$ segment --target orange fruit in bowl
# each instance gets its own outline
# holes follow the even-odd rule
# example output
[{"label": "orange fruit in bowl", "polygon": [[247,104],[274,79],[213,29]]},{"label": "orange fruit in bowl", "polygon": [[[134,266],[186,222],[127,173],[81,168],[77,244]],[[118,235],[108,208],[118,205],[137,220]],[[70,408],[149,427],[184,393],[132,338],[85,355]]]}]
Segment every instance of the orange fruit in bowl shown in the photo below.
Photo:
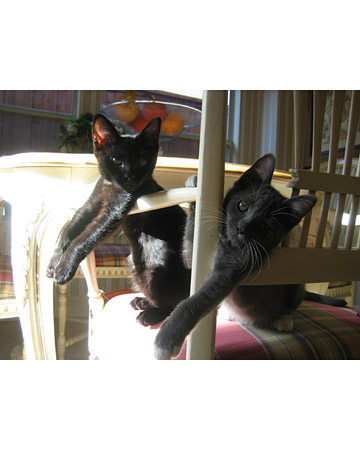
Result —
[{"label": "orange fruit in bowl", "polygon": [[162,122],[161,131],[163,134],[172,136],[177,134],[183,129],[185,122],[183,116],[178,112],[174,110],[171,110],[167,115],[164,121]]},{"label": "orange fruit in bowl", "polygon": [[160,117],[163,122],[167,114],[166,105],[160,103],[152,102],[150,103],[145,103],[143,107],[142,113],[145,120],[149,121],[156,117]]},{"label": "orange fruit in bowl", "polygon": [[134,120],[135,120],[139,113],[139,108],[137,104],[136,104],[134,100],[130,100],[125,102],[115,105],[115,114],[117,119],[122,122],[128,123]]},{"label": "orange fruit in bowl", "polygon": [[140,133],[145,127],[149,122],[149,121],[144,119],[144,117],[140,114],[135,120],[129,123],[130,126],[138,133]]}]

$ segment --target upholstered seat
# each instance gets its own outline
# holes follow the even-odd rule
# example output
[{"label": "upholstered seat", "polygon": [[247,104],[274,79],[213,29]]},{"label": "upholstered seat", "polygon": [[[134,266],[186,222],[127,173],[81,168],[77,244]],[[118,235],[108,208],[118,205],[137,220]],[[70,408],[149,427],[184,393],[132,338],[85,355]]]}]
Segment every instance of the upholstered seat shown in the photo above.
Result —
[{"label": "upholstered seat", "polygon": [[0,318],[12,318],[18,316],[15,298],[13,283],[13,279],[11,265],[10,256],[0,254]]},{"label": "upholstered seat", "polygon": [[95,250],[96,268],[113,267],[127,267],[126,260],[129,255],[130,251],[130,247],[128,244],[114,243],[104,243],[96,248]]},{"label": "upholstered seat", "polygon": [[[242,326],[237,321],[228,321],[225,310],[221,307],[217,319],[215,347],[215,359],[233,360],[237,359],[254,360],[267,359],[296,359],[300,360],[311,359],[360,359],[360,318],[355,310],[349,307],[341,308],[306,301],[293,313],[294,329],[290,332],[282,332],[264,329],[252,326]],[[153,343],[160,325],[145,328],[136,322],[136,318],[139,312],[131,308],[130,301],[139,294],[128,290],[121,290],[105,294],[108,300],[98,317],[92,341],[93,349],[99,360],[128,360],[141,361],[154,359]],[[176,360],[186,359],[186,342]]]}]

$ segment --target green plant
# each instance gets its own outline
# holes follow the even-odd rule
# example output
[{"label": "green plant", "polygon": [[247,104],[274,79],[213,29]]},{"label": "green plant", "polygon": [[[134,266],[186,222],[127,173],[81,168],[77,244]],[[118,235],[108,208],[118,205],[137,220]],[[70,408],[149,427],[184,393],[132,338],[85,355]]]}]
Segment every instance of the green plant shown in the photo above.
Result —
[{"label": "green plant", "polygon": [[92,153],[92,126],[93,116],[91,113],[87,113],[77,118],[73,118],[66,120],[64,124],[60,126],[60,133],[53,138],[61,142],[55,146],[55,149],[63,153]]}]

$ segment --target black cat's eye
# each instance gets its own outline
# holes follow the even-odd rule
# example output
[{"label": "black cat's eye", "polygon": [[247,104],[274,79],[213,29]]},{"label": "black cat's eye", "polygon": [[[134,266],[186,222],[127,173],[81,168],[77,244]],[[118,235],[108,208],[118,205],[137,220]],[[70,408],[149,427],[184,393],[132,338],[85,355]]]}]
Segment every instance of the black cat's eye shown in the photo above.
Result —
[{"label": "black cat's eye", "polygon": [[144,158],[143,158],[139,160],[139,166],[141,167],[146,165],[147,164],[147,160]]},{"label": "black cat's eye", "polygon": [[244,212],[248,210],[248,204],[246,202],[242,201],[241,200],[238,204],[238,209],[242,212]]},{"label": "black cat's eye", "polygon": [[113,157],[112,160],[112,162],[116,165],[120,167],[124,167],[124,162],[122,160],[115,157]]}]

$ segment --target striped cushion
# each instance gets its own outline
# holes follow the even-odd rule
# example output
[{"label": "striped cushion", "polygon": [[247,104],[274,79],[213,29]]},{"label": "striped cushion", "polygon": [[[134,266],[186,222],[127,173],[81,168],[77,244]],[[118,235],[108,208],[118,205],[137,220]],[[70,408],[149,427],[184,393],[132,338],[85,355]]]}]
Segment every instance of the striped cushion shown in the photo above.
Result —
[{"label": "striped cushion", "polygon": [[[215,349],[218,359],[236,360],[241,359],[296,359],[300,360],[311,359],[360,359],[360,318],[355,310],[351,308],[341,308],[304,301],[295,313],[293,313],[294,329],[290,332],[282,332],[241,325],[236,322],[225,321],[218,323],[217,328]],[[186,351],[184,347],[177,359],[185,359]]]},{"label": "striped cushion", "polygon": [[126,266],[126,259],[130,253],[130,246],[127,244],[106,243],[99,246],[95,249],[95,253],[96,265],[98,267],[108,266],[113,267],[119,267]]},{"label": "striped cushion", "polygon": [[0,299],[15,299],[13,284],[13,279],[10,258],[10,256],[6,255],[0,255]]}]

